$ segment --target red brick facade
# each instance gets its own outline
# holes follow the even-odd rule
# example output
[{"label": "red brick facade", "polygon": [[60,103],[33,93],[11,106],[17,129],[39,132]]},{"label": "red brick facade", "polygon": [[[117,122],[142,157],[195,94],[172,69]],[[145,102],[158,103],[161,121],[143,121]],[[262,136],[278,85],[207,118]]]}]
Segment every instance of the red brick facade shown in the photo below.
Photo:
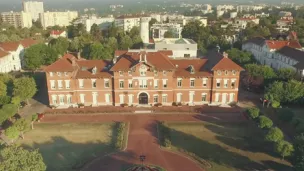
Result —
[{"label": "red brick facade", "polygon": [[171,59],[167,57],[165,52],[147,52],[143,51],[133,52],[124,52],[120,51],[113,61],[79,59],[69,54],[66,55],[45,69],[46,73],[48,89],[49,101],[50,105],[63,108],[72,106],[76,107],[80,105],[91,106],[113,105],[118,106],[122,104],[138,106],[139,105],[148,106],[160,103],[163,105],[172,105],[173,102],[191,105],[212,104],[227,104],[238,101],[239,74],[243,69],[231,61],[227,56],[223,56],[217,53],[210,54],[211,59],[206,58],[188,59]]}]

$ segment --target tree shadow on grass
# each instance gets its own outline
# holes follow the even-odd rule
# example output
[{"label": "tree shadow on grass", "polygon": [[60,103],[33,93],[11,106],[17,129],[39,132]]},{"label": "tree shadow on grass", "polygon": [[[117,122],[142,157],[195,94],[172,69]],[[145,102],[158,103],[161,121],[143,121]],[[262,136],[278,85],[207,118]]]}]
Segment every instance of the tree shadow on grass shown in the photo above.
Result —
[{"label": "tree shadow on grass", "polygon": [[[109,143],[107,144],[103,142],[98,141],[83,143],[77,143],[71,142],[62,137],[57,136],[50,139],[52,140],[41,144],[39,143],[35,143],[30,146],[23,146],[26,148],[38,148],[43,157],[44,161],[47,166],[47,171],[60,171],[79,170],[83,168],[88,165],[90,165],[91,170],[108,170],[106,169],[99,169],[102,168],[109,168],[108,171],[112,167],[119,168],[130,164],[123,161],[119,161],[118,159],[113,158],[110,156],[100,159],[98,158],[115,151],[113,144]],[[114,166],[110,164],[115,162]],[[125,155],[131,156],[131,154],[127,154]],[[102,162],[104,160],[107,162]]]}]

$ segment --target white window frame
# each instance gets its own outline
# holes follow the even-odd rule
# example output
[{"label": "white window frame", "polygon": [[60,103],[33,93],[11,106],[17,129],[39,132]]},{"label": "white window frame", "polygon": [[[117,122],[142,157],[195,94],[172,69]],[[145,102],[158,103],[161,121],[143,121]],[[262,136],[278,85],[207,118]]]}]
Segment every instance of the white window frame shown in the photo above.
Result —
[{"label": "white window frame", "polygon": [[168,88],[168,80],[166,79],[161,80],[163,81],[163,88]]},{"label": "white window frame", "polygon": [[208,83],[208,78],[203,78],[202,87],[207,87]]},{"label": "white window frame", "polygon": [[119,88],[124,88],[124,81],[123,80],[119,80]]},{"label": "white window frame", "polygon": [[63,85],[62,82],[63,84],[62,80],[57,80],[58,85],[58,89],[63,89]]},{"label": "white window frame", "polygon": [[53,72],[49,72],[50,77],[53,77]]},{"label": "white window frame", "polygon": [[178,78],[177,81],[177,87],[182,87],[182,78]]},{"label": "white window frame", "polygon": [[106,103],[110,103],[111,99],[110,101],[110,94],[105,94],[105,101]]},{"label": "white window frame", "polygon": [[[104,87],[106,88],[110,88],[110,83],[109,79],[104,79]],[[108,85],[108,86],[105,85],[109,84]]]},{"label": "white window frame", "polygon": [[57,76],[61,76],[61,72],[57,72]]},{"label": "white window frame", "polygon": [[64,105],[65,104],[64,101],[65,103],[64,95],[59,95],[59,103],[60,105]]},{"label": "white window frame", "polygon": [[81,94],[79,95],[80,97],[80,103],[84,104],[85,102],[85,94]]},{"label": "white window frame", "polygon": [[228,88],[228,79],[224,79],[224,88]]},{"label": "white window frame", "polygon": [[79,84],[79,88],[84,88],[84,80],[83,79],[80,79],[78,80]]},{"label": "white window frame", "polygon": [[157,95],[153,95],[153,103],[158,103],[159,101],[159,96]]},{"label": "white window frame", "polygon": [[[97,87],[97,83],[96,79],[91,79],[91,82],[92,88],[98,88]],[[95,83],[95,87],[94,87],[94,83]]]},{"label": "white window frame", "polygon": [[217,73],[217,75],[221,75],[221,70],[218,70]]},{"label": "white window frame", "polygon": [[162,94],[162,103],[168,103],[168,98],[167,94]]},{"label": "white window frame", "polygon": [[58,95],[52,95],[52,101],[53,105],[56,105],[58,103],[57,96]]},{"label": "white window frame", "polygon": [[232,75],[236,75],[236,71],[234,70],[232,70]]},{"label": "white window frame", "polygon": [[130,105],[134,103],[134,95],[133,94],[129,94],[128,97],[128,101]]},{"label": "white window frame", "polygon": [[154,82],[154,88],[157,89],[158,87],[158,79],[155,79]]},{"label": "white window frame", "polygon": [[[202,102],[208,102],[207,101],[207,93],[202,93],[202,100],[201,98]],[[203,101],[203,97],[205,96],[205,100]]]},{"label": "white window frame", "polygon": [[66,89],[70,89],[71,88],[70,85],[70,80],[65,80],[65,83]]},{"label": "white window frame", "polygon": [[[230,84],[231,88],[235,88],[236,86],[236,79],[231,79],[231,83]],[[232,85],[233,83],[234,85],[235,86]]]},{"label": "white window frame", "polygon": [[[190,86],[191,88],[195,87],[195,78],[190,78]],[[193,86],[192,84],[193,82]]]},{"label": "white window frame", "polygon": [[158,71],[156,70],[154,70],[154,76],[158,76]]},{"label": "white window frame", "polygon": [[133,88],[133,81],[132,80],[128,80],[128,88]]},{"label": "white window frame", "polygon": [[64,72],[64,76],[68,76],[68,72]]},{"label": "white window frame", "polygon": [[119,76],[123,76],[123,71],[119,71]]},{"label": "white window frame", "polygon": [[163,72],[163,76],[166,76],[167,75],[167,71],[164,70]]},{"label": "white window frame", "polygon": [[55,80],[50,80],[50,83],[51,89],[56,89],[56,85]]},{"label": "white window frame", "polygon": [[131,76],[132,76],[132,72],[130,71],[128,71],[128,75]]},{"label": "white window frame", "polygon": [[[216,79],[216,88],[221,88],[221,79]],[[219,87],[218,85],[219,83]]]},{"label": "white window frame", "polygon": [[71,104],[72,102],[72,95],[66,95],[67,100],[67,104]]},{"label": "white window frame", "polygon": [[122,94],[119,95],[119,100],[120,104],[124,104],[124,95]]}]

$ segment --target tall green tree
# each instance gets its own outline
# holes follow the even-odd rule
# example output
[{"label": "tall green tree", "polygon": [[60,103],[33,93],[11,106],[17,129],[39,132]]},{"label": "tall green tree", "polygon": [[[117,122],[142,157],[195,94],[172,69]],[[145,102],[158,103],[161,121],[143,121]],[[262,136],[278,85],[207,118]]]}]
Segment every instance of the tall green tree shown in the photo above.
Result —
[{"label": "tall green tree", "polygon": [[25,50],[24,58],[27,70],[28,69],[35,70],[39,68],[40,68],[41,64],[42,66],[44,62],[44,52],[47,46],[44,44],[37,44],[30,47]]},{"label": "tall green tree", "polygon": [[94,40],[97,41],[101,41],[102,39],[102,33],[101,29],[97,24],[93,24],[91,27],[91,31],[90,32],[93,37]]},{"label": "tall green tree", "polygon": [[244,65],[249,63],[253,61],[253,59],[252,55],[248,52],[242,51],[238,49],[234,48],[231,49],[227,51],[227,52],[230,59],[239,64],[244,66]]},{"label": "tall green tree", "polygon": [[129,37],[131,36],[125,35],[121,38],[120,43],[119,45],[121,50],[126,50],[132,47],[133,43],[131,38]]},{"label": "tall green tree", "polygon": [[7,94],[7,86],[4,82],[0,81],[0,96],[6,96]]},{"label": "tall green tree", "polygon": [[11,104],[5,104],[5,106],[4,104],[0,110],[0,125],[5,121],[8,119],[9,119],[14,116],[17,112],[17,107],[15,105]]},{"label": "tall green tree", "polygon": [[140,35],[135,35],[137,36],[134,36],[132,40],[133,40],[132,45],[133,43],[132,48],[135,49],[141,49],[139,48],[143,47],[143,43],[141,38]]},{"label": "tall green tree", "polygon": [[13,95],[21,98],[21,100],[27,100],[27,103],[29,103],[28,99],[32,98],[36,93],[37,91],[35,80],[32,78],[26,77],[22,77],[14,80],[13,85]]},{"label": "tall green tree", "polygon": [[271,128],[270,128],[265,137],[265,140],[272,142],[277,142],[283,139],[284,138],[284,134],[283,133],[279,128],[275,127]]},{"label": "tall green tree", "polygon": [[30,151],[14,145],[6,147],[0,151],[0,170],[11,171],[45,171],[47,167],[46,166],[44,162],[41,154],[36,150]]},{"label": "tall green tree", "polygon": [[70,42],[69,49],[69,50],[75,52],[79,52],[80,48],[80,41],[78,37],[77,37],[73,38],[74,39]]},{"label": "tall green tree", "polygon": [[98,42],[94,42],[96,43],[91,44],[89,50],[90,51],[89,54],[89,58],[92,59],[108,59],[112,58],[112,56],[109,50],[105,48],[104,48],[102,44]]},{"label": "tall green tree", "polygon": [[296,75],[296,73],[293,69],[287,68],[282,68],[277,71],[278,79],[285,81],[287,81],[291,79],[295,79]]},{"label": "tall green tree", "polygon": [[9,37],[5,34],[0,34],[0,42],[5,42],[9,41]]},{"label": "tall green tree", "polygon": [[14,124],[14,125],[20,133],[22,138],[23,140],[24,138],[24,132],[29,129],[30,124],[29,121],[23,118],[21,118],[17,120]]},{"label": "tall green tree", "polygon": [[52,39],[49,43],[49,47],[50,47],[55,51],[56,51],[57,54],[62,56],[66,53],[69,46],[69,42],[66,38],[62,37],[57,38],[59,39]]},{"label": "tall green tree", "polygon": [[17,126],[16,128],[13,124],[13,126],[11,126],[5,130],[5,136],[12,140],[12,141],[17,138],[18,138],[19,134],[19,132],[17,128]]},{"label": "tall green tree", "polygon": [[294,149],[294,153],[292,161],[295,171],[303,171],[304,169],[304,134],[299,134],[301,135],[296,136],[293,142]]},{"label": "tall green tree", "polygon": [[105,45],[104,45],[106,49],[108,49],[112,56],[114,56],[114,52],[118,49],[118,43],[116,38],[114,37],[110,37],[107,41]]},{"label": "tall green tree", "polygon": [[290,143],[286,141],[282,140],[280,142],[279,140],[276,144],[275,142],[275,151],[284,159],[286,157],[291,156],[294,150],[293,145]]},{"label": "tall green tree", "polygon": [[130,38],[133,39],[135,38],[133,37],[140,35],[140,28],[135,26],[133,27],[132,28],[129,33]]}]

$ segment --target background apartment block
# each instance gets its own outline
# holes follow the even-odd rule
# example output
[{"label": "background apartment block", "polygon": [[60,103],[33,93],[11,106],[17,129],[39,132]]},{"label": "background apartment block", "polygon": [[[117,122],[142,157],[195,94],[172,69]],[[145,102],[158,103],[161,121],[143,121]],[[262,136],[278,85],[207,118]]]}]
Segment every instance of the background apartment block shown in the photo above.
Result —
[{"label": "background apartment block", "polygon": [[28,28],[32,27],[32,18],[30,13],[23,12],[16,12],[10,11],[12,12],[2,12],[1,15],[1,19],[2,21],[11,25],[17,28],[19,27],[24,28],[24,27]]},{"label": "background apartment block", "polygon": [[23,3],[23,11],[31,14],[32,20],[37,21],[39,19],[39,15],[40,13],[44,13],[44,9],[43,2],[35,1],[26,1],[24,2]]},{"label": "background apartment block", "polygon": [[69,26],[73,20],[77,18],[78,16],[78,12],[76,11],[58,12],[50,12],[48,11],[44,13],[40,13],[40,21],[44,29],[45,28],[52,26],[57,26],[55,25],[62,26]]}]

